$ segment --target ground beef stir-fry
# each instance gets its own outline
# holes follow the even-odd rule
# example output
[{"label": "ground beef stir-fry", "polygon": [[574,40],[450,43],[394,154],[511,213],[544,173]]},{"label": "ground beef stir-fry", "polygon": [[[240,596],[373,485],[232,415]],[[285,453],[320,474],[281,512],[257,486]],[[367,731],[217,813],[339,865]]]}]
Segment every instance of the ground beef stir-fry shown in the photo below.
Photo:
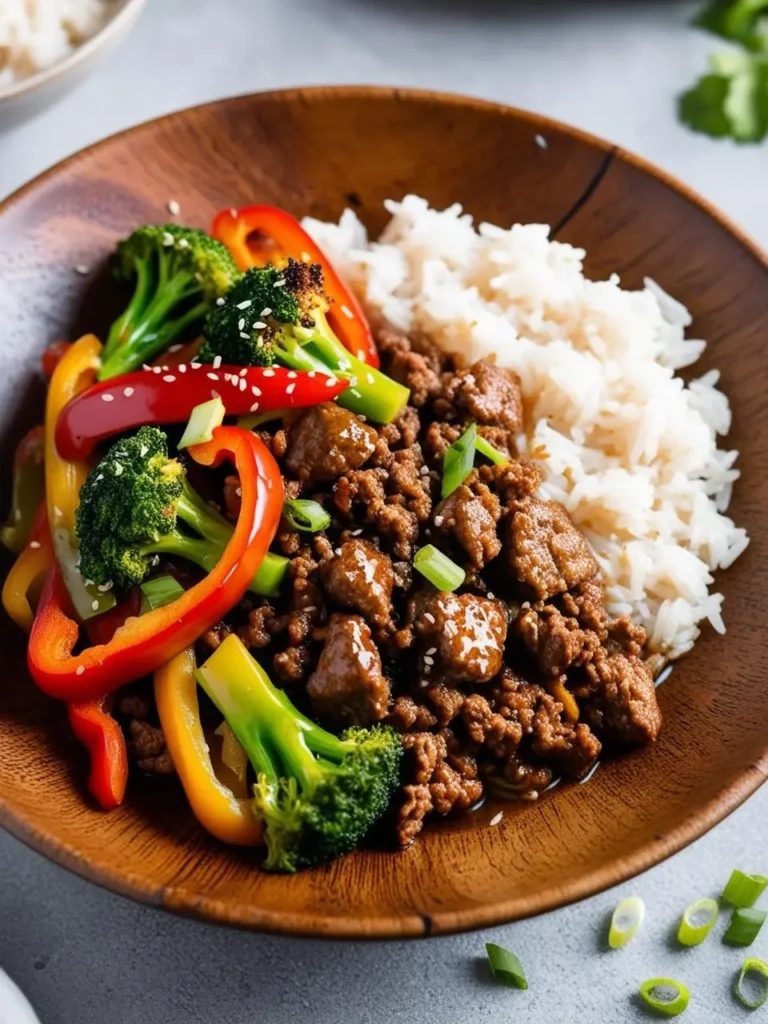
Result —
[{"label": "ground beef stir-fry", "polygon": [[[515,452],[524,410],[516,376],[486,360],[460,368],[428,343],[385,329],[379,339],[384,372],[411,389],[410,403],[395,421],[379,429],[331,402],[299,413],[285,429],[263,433],[284,472],[288,496],[317,500],[332,517],[328,530],[313,534],[281,526],[274,548],[291,559],[285,594],[270,600],[248,597],[229,623],[207,633],[200,643],[214,650],[232,628],[297,704],[331,728],[388,723],[401,733],[406,751],[404,781],[394,812],[396,841],[405,846],[419,833],[426,817],[469,809],[481,800],[485,790],[531,800],[558,778],[583,779],[606,747],[633,746],[654,740],[661,724],[652,675],[643,659],[646,635],[626,618],[610,621],[594,554],[561,505],[537,497],[542,473]],[[445,500],[440,497],[444,452],[470,424],[510,461],[496,465],[478,457],[471,473]],[[431,543],[466,570],[465,583],[454,593],[439,592],[412,567],[415,551]],[[140,765],[152,771],[168,770],[162,738],[144,716],[134,715],[130,728]],[[229,478],[224,494],[229,516],[237,517],[238,479]]]}]

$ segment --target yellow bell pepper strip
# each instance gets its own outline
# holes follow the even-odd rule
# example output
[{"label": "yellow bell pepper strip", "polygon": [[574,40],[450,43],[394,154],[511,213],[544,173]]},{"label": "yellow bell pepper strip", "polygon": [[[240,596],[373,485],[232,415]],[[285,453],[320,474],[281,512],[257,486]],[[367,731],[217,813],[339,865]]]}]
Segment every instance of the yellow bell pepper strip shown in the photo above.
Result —
[{"label": "yellow bell pepper strip", "polygon": [[37,426],[28,432],[18,445],[14,457],[11,507],[5,524],[0,530],[0,542],[13,553],[19,554],[26,546],[37,511],[45,495],[44,465],[43,460],[44,430],[43,426]]},{"label": "yellow bell pepper strip", "polygon": [[262,843],[263,824],[254,815],[252,800],[239,798],[216,777],[200,718],[196,676],[196,660],[193,648],[187,648],[156,672],[154,678],[155,701],[167,746],[193,812],[204,828],[222,842],[240,846],[256,846]]},{"label": "yellow bell pepper strip", "polygon": [[78,570],[79,554],[74,529],[80,491],[88,475],[88,467],[85,462],[62,459],[58,453],[55,440],[57,422],[62,411],[69,402],[93,383],[100,364],[99,357],[102,347],[95,335],[86,335],[70,346],[60,359],[53,372],[47,396],[45,420],[45,483],[48,517],[58,568],[76,614],[80,620],[84,621],[107,610],[116,603],[115,595],[86,582]]},{"label": "yellow bell pepper strip", "polygon": [[98,699],[127,682],[154,671],[196,641],[199,636],[226,615],[242,598],[264,558],[279,524],[284,496],[283,479],[274,457],[258,437],[240,428],[221,426],[214,429],[212,441],[189,447],[189,454],[202,466],[216,468],[227,458],[233,462],[241,480],[241,511],[234,531],[214,570],[175,601],[140,616],[129,618],[109,642],[74,653],[81,633],[77,622],[71,617],[66,593],[57,564],[52,568],[42,594],[28,645],[28,665],[33,679],[46,694],[67,701]]},{"label": "yellow bell pepper strip", "polygon": [[2,591],[2,604],[7,613],[17,626],[27,633],[31,631],[34,615],[30,596],[48,575],[53,563],[53,555],[44,504],[40,504],[38,512],[27,545],[21,553],[12,567],[4,583]]}]

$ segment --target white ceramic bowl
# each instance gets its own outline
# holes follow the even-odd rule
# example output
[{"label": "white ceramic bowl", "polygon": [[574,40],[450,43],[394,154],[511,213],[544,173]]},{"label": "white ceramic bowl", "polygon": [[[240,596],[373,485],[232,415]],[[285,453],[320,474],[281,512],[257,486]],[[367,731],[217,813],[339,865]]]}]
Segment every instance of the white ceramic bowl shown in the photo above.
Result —
[{"label": "white ceramic bowl", "polygon": [[0,131],[28,119],[59,99],[89,74],[129,31],[147,0],[116,0],[113,13],[106,23],[95,35],[78,47],[66,58],[43,71],[0,88]]}]

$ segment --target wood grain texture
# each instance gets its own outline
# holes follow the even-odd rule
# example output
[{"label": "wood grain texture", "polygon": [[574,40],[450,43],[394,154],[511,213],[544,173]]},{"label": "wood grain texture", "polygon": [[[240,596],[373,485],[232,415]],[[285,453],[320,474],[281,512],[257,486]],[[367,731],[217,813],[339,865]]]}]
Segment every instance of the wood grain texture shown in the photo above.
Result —
[{"label": "wood grain texture", "polygon": [[[168,199],[179,201],[184,222],[205,226],[219,207],[271,201],[299,214],[336,218],[351,202],[374,233],[386,222],[381,200],[415,191],[441,207],[459,200],[473,215],[507,225],[518,220],[555,224],[558,238],[586,246],[593,275],[618,271],[630,286],[649,274],[693,309],[695,333],[711,340],[702,368],[719,367],[736,416],[729,444],[741,448],[743,478],[737,486],[733,514],[753,535],[750,550],[723,579],[728,638],[707,633],[659,692],[666,725],[656,748],[603,766],[588,785],[558,789],[535,805],[505,806],[501,825],[487,826],[498,805],[430,831],[406,852],[360,851],[328,867],[288,878],[262,874],[251,854],[217,844],[198,828],[176,783],[133,779],[124,808],[105,816],[85,799],[83,755],[70,737],[61,708],[35,691],[24,668],[24,641],[4,619],[0,628],[4,662],[0,692],[0,823],[51,858],[115,891],[181,912],[263,930],[342,936],[424,935],[482,926],[541,912],[593,893],[647,868],[699,836],[741,802],[768,776],[768,645],[765,632],[768,542],[763,510],[768,499],[768,299],[768,265],[752,245],[694,195],[635,158],[561,125],[493,104],[417,92],[342,87],[241,97],[172,115],[107,140],[54,168],[0,206],[0,438],[2,494],[7,494],[10,457],[15,440],[41,415],[42,386],[37,376],[37,355],[52,339],[105,328],[115,308],[98,275],[116,239],[142,222],[166,220]],[[78,263],[93,269],[86,278],[73,272]],[[537,132],[548,140],[546,150],[535,144]]]}]

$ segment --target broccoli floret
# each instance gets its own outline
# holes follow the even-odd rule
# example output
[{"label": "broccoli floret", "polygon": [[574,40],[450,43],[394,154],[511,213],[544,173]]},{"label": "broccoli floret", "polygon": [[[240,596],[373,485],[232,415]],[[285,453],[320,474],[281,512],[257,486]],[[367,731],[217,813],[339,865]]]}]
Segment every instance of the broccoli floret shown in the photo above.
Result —
[{"label": "broccoli floret", "polygon": [[[201,498],[189,484],[184,467],[178,460],[169,457],[167,437],[161,429],[145,426],[133,436],[117,441],[89,475],[81,491],[75,527],[80,553],[80,571],[85,578],[103,586],[112,583],[121,591],[144,582],[157,555],[175,555],[189,560],[209,572],[214,568],[231,536],[233,528]],[[278,592],[289,560],[268,553],[250,588],[256,593],[270,595]],[[191,534],[179,528],[179,521],[191,530]]]},{"label": "broccoli floret", "polygon": [[315,371],[349,379],[350,387],[338,397],[339,404],[376,422],[387,423],[396,417],[408,400],[409,390],[358,359],[344,348],[327,321],[328,300],[323,292],[322,267],[289,259],[283,267],[267,266],[248,270],[227,296],[225,303],[212,309],[205,323],[205,342],[198,358],[209,363],[218,355],[228,364],[266,366],[276,363],[296,370]]},{"label": "broccoli floret", "polygon": [[387,809],[398,784],[403,747],[399,735],[389,727],[351,728],[338,738],[298,712],[284,692],[276,688],[236,635],[230,635],[198,671],[198,680],[225,718],[244,749],[258,776],[253,795],[255,813],[264,820],[267,849],[266,869],[289,872],[326,862],[353,850]]},{"label": "broccoli floret", "polygon": [[128,306],[112,325],[102,355],[102,364],[99,376],[101,380],[132,371],[158,355],[185,332],[200,324],[217,299],[225,295],[241,276],[226,246],[201,231],[172,224],[143,226],[119,243],[113,257],[113,276],[120,282],[134,282],[134,292]]}]

